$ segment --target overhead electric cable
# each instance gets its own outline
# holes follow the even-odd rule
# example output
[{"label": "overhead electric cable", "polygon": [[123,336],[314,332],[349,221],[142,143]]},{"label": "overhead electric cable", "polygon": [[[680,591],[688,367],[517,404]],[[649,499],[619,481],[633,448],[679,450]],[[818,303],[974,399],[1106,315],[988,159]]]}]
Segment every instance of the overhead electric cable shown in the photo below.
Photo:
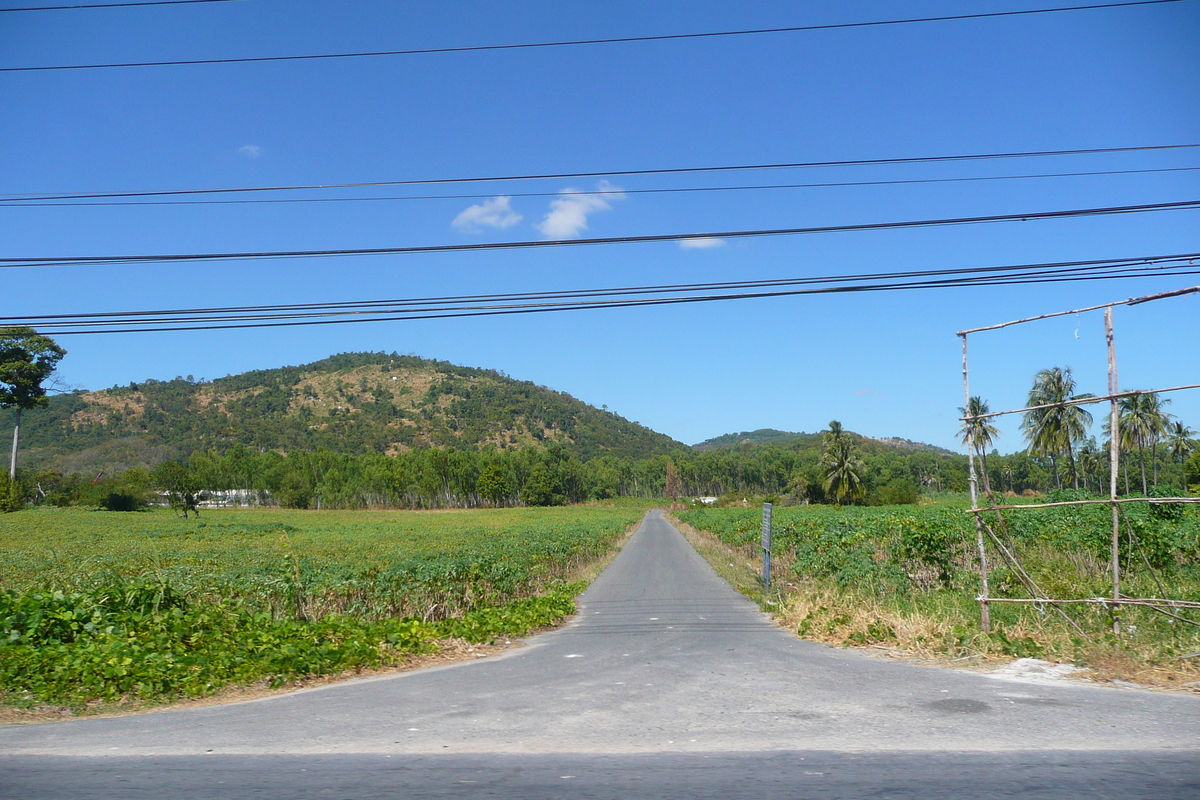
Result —
[{"label": "overhead electric cable", "polygon": [[[948,178],[770,184],[633,189],[599,189],[585,194],[604,196],[725,192],[738,191],[889,186],[1058,178],[1133,175],[1200,171],[1200,167],[1165,168],[1029,174]],[[172,200],[69,202],[50,201],[38,202],[5,202],[0,198],[0,207],[40,208],[67,207],[120,207],[273,204],[331,203],[354,202],[456,200],[476,200],[496,198],[496,193],[480,194],[394,195],[318,198],[275,198],[219,200]],[[502,196],[513,198],[561,197],[563,192],[503,192]]]},{"label": "overhead electric cable", "polygon": [[573,47],[597,45],[738,37],[805,32],[1026,16],[1071,12],[1172,4],[1190,0],[1134,0],[1127,2],[1065,6],[1048,8],[904,18],[886,20],[687,33],[502,44],[311,54],[230,58],[188,59],[12,67],[0,68],[0,72],[28,72],[235,64],[362,58]]},{"label": "overhead electric cable", "polygon": [[153,311],[104,312],[0,318],[3,326],[42,324],[49,321],[102,319],[106,318],[236,313],[355,309],[402,305],[413,306],[433,304],[591,298],[605,296],[772,287],[820,283],[837,283],[879,279],[920,278],[939,276],[985,275],[1021,271],[1047,272],[1068,269],[1091,269],[1144,268],[1200,259],[1200,252],[1062,262],[1041,262],[1028,264],[912,271],[744,281],[647,285],[580,290],[567,290],[477,295],[466,295],[376,300],[157,310]]},{"label": "overhead electric cable", "polygon": [[857,159],[644,169],[505,175],[498,176],[421,179],[319,184],[311,184],[143,191],[47,193],[0,196],[0,203],[36,201],[178,196],[264,192],[300,191],[363,188],[571,179],[792,169],[894,165],[956,162],[1177,150],[1200,148],[1200,143],[1175,144],[1056,150],[1026,151],[866,159]]},{"label": "overhead electric cable", "polygon": [[0,8],[0,13],[11,12],[27,12],[50,11],[104,9],[159,6],[185,5],[234,2],[240,2],[244,0],[139,0],[132,2],[117,2],[93,4],[83,4],[48,6],[31,6],[11,8]]},{"label": "overhead electric cable", "polygon": [[[48,335],[61,335],[107,333],[132,333],[286,327],[427,319],[439,319],[638,307],[837,293],[909,290],[981,286],[1019,285],[1147,277],[1146,273],[1123,271],[1111,274],[1068,274],[1000,276],[874,284],[843,285],[768,292],[747,292],[732,294],[617,300],[603,300],[581,303],[557,303],[475,308],[468,307],[420,312],[403,311],[383,316],[358,316],[334,319],[298,319],[294,316],[255,321],[213,322],[155,327],[47,330],[43,327],[41,332]],[[1149,273],[1156,277],[1165,277],[1200,274],[1200,265],[1191,267],[1162,270]]]},{"label": "overhead electric cable", "polygon": [[826,226],[641,235],[628,236],[397,247],[181,254],[39,257],[18,257],[0,258],[0,268],[59,266],[91,266],[150,263],[193,262],[312,257],[336,257],[545,248],[553,247],[662,242],[704,239],[727,239],[877,230],[893,230],[926,227],[1116,215],[1173,210],[1192,210],[1200,208],[1200,199],[1176,202],[966,217],[849,224]]},{"label": "overhead electric cable", "polygon": [[[687,297],[602,299],[576,302],[513,303],[493,305],[462,305],[421,309],[405,308],[331,314],[289,314],[171,319],[167,328],[146,326],[164,322],[156,319],[113,321],[91,324],[88,329],[58,330],[51,333],[134,332],[140,330],[188,330],[233,327],[266,327],[290,320],[304,320],[298,324],[361,321],[345,317],[361,317],[365,314],[387,314],[362,320],[442,318],[449,316],[476,315],[468,312],[494,312],[580,310],[591,308],[631,307],[712,300],[746,299],[847,291],[874,291],[891,289],[928,288],[975,285],[1000,285],[1139,277],[1147,277],[1146,272],[1126,270],[1104,274],[1082,274],[1070,269],[1064,273],[990,276],[883,284],[859,284],[846,287],[828,287],[796,291],[746,292],[729,295],[699,295]],[[1150,274],[1157,277],[1180,275],[1200,274],[1200,266],[1186,269],[1157,270]],[[117,329],[96,327],[102,325],[140,324],[138,328]],[[331,316],[344,318],[330,320]],[[223,323],[237,322],[234,326]],[[78,327],[86,323],[74,323]]]}]

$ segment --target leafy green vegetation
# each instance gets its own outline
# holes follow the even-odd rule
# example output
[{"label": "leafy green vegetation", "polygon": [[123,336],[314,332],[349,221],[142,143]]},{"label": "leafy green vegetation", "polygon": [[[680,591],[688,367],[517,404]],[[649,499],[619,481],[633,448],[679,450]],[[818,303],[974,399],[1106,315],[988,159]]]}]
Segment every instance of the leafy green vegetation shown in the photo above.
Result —
[{"label": "leafy green vegetation", "polygon": [[92,702],[151,702],[210,694],[232,684],[280,684],[296,678],[392,665],[411,655],[435,650],[439,639],[454,637],[477,643],[520,634],[556,622],[571,611],[581,584],[570,582],[582,565],[599,557],[644,513],[645,504],[626,502],[606,506],[429,513],[393,512],[205,511],[202,519],[182,519],[166,510],[121,515],[70,509],[32,509],[0,517],[0,687],[7,704],[51,703],[79,708]]},{"label": "leafy green vegetation", "polygon": [[[813,506],[776,509],[773,548],[783,618],[807,637],[851,645],[894,645],[916,653],[957,657],[1001,655],[1066,659],[1094,667],[1104,675],[1169,683],[1198,678],[1196,666],[1179,656],[1200,650],[1200,629],[1147,609],[1125,608],[1121,612],[1126,633],[1119,639],[1110,634],[1111,615],[1103,605],[1072,606],[1067,612],[1080,631],[1052,610],[1023,604],[992,603],[993,631],[987,635],[980,632],[974,526],[962,500],[912,507],[855,507]],[[1008,533],[1028,573],[1050,597],[1093,598],[1112,594],[1108,571],[1110,512],[1107,506],[1094,505],[1011,512],[1005,515]],[[1123,591],[1130,597],[1200,598],[1200,508],[1130,504],[1124,507],[1128,532],[1122,542]],[[679,514],[681,521],[719,537],[722,542],[743,552],[748,563],[756,559],[762,515],[758,508],[694,508]],[[989,579],[994,597],[1029,597],[1019,579],[993,551]]]}]

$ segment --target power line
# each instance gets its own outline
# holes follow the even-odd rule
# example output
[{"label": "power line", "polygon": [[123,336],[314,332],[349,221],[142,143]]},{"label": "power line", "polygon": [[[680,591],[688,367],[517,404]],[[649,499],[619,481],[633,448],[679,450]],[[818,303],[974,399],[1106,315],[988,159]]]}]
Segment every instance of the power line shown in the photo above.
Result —
[{"label": "power line", "polygon": [[966,217],[849,224],[827,226],[644,235],[588,238],[397,247],[214,253],[0,258],[0,268],[59,266],[90,266],[178,262],[194,262],[311,257],[340,257],[374,255],[403,255],[423,253],[527,249],[568,246],[666,242],[702,239],[728,239],[877,230],[889,230],[956,225],[1117,215],[1172,210],[1192,210],[1200,208],[1200,199],[1176,202]]},{"label": "power line", "polygon": [[134,312],[12,318],[0,320],[3,325],[38,325],[44,334],[55,335],[259,328],[469,317],[637,307],[820,294],[1028,284],[1200,274],[1200,267],[1194,264],[1200,253],[1026,265],[720,283],[633,287],[611,289],[381,301]]},{"label": "power line", "polygon": [[[1181,274],[1180,267],[1200,272],[1192,263],[1200,253],[1177,256],[1105,262],[1074,262],[1085,266],[1039,265],[844,276],[714,284],[536,293],[521,295],[486,295],[463,299],[429,298],[404,301],[368,301],[356,303],[310,304],[298,306],[261,306],[212,310],[184,310],[112,313],[55,317],[28,317],[4,321],[9,324],[34,325],[89,326],[135,324],[217,322],[256,320],[284,320],[301,318],[360,315],[365,313],[412,314],[440,317],[442,312],[526,309],[571,310],[575,307],[613,307],[645,304],[640,298],[629,299],[631,295],[668,294],[699,289],[704,291],[820,284],[862,283],[865,279],[937,278],[917,284],[863,284],[870,288],[910,288],[914,286],[983,284],[994,285],[1028,280],[1037,281],[1070,277],[1143,277],[1147,275]],[[757,292],[714,296],[718,299],[783,296],[792,292]],[[681,298],[686,301],[705,299],[704,295]],[[652,298],[645,302],[656,303],[664,298]]]},{"label": "power line", "polygon": [[11,12],[28,12],[74,10],[123,8],[136,7],[181,5],[234,2],[239,0],[141,0],[136,2],[118,2],[94,4],[61,5],[57,6],[32,6],[12,8],[0,8],[0,13]]},{"label": "power line", "polygon": [[[1150,174],[1200,171],[1200,167],[1165,168],[1049,173],[949,178],[771,184],[635,189],[599,189],[585,194],[605,196],[722,192],[733,191],[909,185],[1080,177]],[[481,194],[370,196],[319,198],[277,198],[238,200],[191,200],[64,202],[51,201],[37,202],[6,202],[0,199],[0,207],[40,208],[45,207],[98,207],[281,204],[395,201],[462,200],[491,199],[496,193]],[[563,192],[505,192],[503,196],[513,198],[560,197]]]},{"label": "power line", "polygon": [[211,315],[296,312],[336,313],[378,309],[387,306],[417,307],[467,303],[594,299],[600,297],[777,287],[813,284],[832,284],[884,279],[974,276],[989,277],[999,273],[1032,272],[1047,274],[1051,272],[1162,268],[1200,259],[1200,252],[1189,253],[1061,262],[1042,262],[1029,264],[826,276],[745,281],[647,285],[579,290],[567,290],[476,295],[465,295],[358,301],[347,301],[119,312],[100,312],[0,318],[5,326],[46,324],[94,324],[100,321],[115,319],[122,324],[126,319],[151,318],[155,321],[179,315]]},{"label": "power line", "polygon": [[1200,148],[1200,143],[1128,146],[1120,147],[965,154],[887,158],[768,163],[709,166],[507,175],[497,176],[399,180],[322,184],[310,184],[145,191],[88,192],[48,194],[30,194],[0,197],[0,203],[64,200],[107,199],[268,192],[272,192],[458,184],[658,175],[839,167],[849,167],[978,161],[1177,150]]},{"label": "power line", "polygon": [[33,72],[200,65],[257,63],[439,54],[585,46],[595,45],[704,39],[888,26],[1038,15],[1066,12],[1171,4],[1189,0],[1136,0],[1127,2],[1066,6],[1038,9],[907,18],[858,22],[657,35],[467,46],[276,56],[128,62],[12,67],[0,68],[0,72]]}]

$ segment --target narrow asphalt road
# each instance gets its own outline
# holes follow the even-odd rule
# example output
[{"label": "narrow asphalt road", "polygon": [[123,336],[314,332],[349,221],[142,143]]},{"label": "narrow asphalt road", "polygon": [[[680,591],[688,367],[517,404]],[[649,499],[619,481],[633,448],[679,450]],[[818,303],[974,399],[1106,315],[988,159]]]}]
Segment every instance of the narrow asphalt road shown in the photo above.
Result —
[{"label": "narrow asphalt road", "polygon": [[797,639],[779,628],[717,576],[676,530],[655,511],[582,598],[575,623],[498,657],[387,677],[352,681],[251,702],[123,717],[0,727],[0,798],[110,798],[624,797],[1043,797],[1200,798],[1200,702],[1194,696],[1065,683],[1034,685],[967,672],[904,665]]}]

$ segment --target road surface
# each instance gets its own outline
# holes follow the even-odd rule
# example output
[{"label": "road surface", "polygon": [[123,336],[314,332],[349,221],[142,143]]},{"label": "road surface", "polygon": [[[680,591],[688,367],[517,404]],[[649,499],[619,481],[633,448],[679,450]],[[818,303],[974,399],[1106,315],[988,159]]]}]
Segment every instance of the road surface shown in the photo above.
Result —
[{"label": "road surface", "polygon": [[497,657],[386,677],[358,680],[242,703],[128,716],[0,727],[0,798],[152,798],[681,797],[760,798],[907,797],[1200,798],[1200,701],[1191,695],[1102,687],[1072,682],[1024,683],[968,672],[906,665],[800,640],[778,627],[720,578],[658,512],[653,512],[607,570],[582,597],[575,622]]}]

